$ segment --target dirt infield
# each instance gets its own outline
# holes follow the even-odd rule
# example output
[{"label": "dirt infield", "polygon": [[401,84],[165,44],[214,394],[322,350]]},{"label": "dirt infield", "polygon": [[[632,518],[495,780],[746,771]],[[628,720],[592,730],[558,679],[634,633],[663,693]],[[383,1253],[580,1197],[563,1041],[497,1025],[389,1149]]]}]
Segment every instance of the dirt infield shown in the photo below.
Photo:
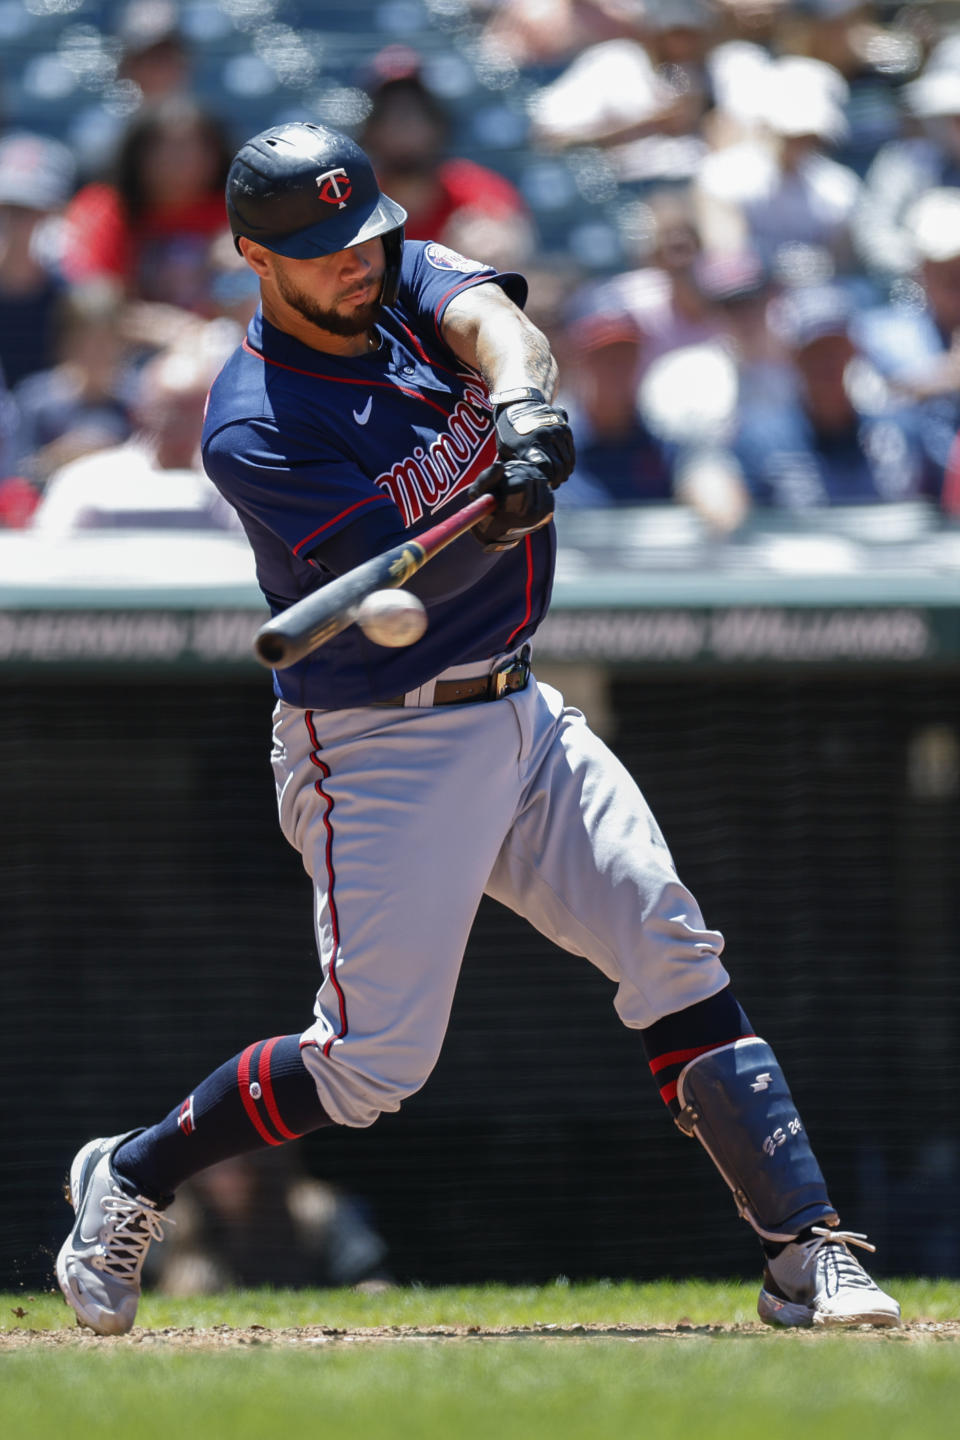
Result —
[{"label": "dirt infield", "polygon": [[597,1325],[506,1327],[441,1326],[431,1327],[365,1327],[346,1329],[317,1326],[270,1328],[255,1325],[237,1328],[225,1325],[150,1330],[137,1327],[127,1336],[100,1338],[84,1328],[49,1330],[11,1329],[0,1332],[0,1353],[30,1348],[69,1349],[101,1347],[220,1350],[252,1346],[297,1348],[365,1344],[538,1339],[549,1342],[616,1340],[629,1343],[676,1342],[709,1339],[766,1339],[774,1343],[818,1343],[841,1336],[877,1343],[960,1342],[960,1321],[939,1321],[918,1319],[896,1328],[878,1329],[870,1326],[776,1330],[758,1323],[727,1325],[696,1325],[683,1322],[660,1326]]}]

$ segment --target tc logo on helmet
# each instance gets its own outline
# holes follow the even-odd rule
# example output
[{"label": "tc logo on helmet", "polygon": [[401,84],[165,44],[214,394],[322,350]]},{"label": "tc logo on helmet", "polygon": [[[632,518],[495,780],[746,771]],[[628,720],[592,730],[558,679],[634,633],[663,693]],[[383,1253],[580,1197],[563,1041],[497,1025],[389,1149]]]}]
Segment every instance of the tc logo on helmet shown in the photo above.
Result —
[{"label": "tc logo on helmet", "polygon": [[352,183],[344,167],[337,167],[321,174],[316,177],[319,198],[330,204],[335,204],[340,208],[345,208],[346,202],[352,192]]}]

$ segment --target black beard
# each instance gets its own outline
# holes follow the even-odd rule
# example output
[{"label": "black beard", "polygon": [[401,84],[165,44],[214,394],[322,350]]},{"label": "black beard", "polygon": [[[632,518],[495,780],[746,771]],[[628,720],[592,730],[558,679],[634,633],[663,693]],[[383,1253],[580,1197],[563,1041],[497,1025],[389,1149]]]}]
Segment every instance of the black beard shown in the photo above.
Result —
[{"label": "black beard", "polygon": [[281,271],[276,274],[277,286],[282,298],[306,320],[322,330],[340,337],[351,338],[361,335],[374,328],[382,314],[382,307],[378,298],[356,309],[351,316],[343,315],[336,311],[324,309],[309,296],[297,289],[283,275]]}]

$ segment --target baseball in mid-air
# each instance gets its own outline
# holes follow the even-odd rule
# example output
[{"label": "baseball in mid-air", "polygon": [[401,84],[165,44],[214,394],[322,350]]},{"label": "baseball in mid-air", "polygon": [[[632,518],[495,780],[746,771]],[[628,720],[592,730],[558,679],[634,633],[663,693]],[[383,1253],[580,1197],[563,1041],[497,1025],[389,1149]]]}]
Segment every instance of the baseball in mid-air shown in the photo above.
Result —
[{"label": "baseball in mid-air", "polygon": [[378,645],[395,648],[411,645],[421,638],[427,627],[427,617],[425,609],[418,597],[403,589],[386,589],[373,592],[362,601],[356,612],[356,622],[367,637]]}]

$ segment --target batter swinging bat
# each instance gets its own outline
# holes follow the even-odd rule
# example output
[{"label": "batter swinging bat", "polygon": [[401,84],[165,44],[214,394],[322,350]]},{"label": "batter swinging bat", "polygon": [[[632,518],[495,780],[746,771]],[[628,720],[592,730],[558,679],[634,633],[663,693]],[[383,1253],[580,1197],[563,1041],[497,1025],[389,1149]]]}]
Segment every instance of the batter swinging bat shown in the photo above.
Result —
[{"label": "batter swinging bat", "polygon": [[484,494],[471,501],[458,512],[425,531],[416,539],[408,540],[350,570],[314,593],[305,597],[262,626],[255,636],[254,647],[257,658],[267,667],[275,669],[287,668],[335,636],[353,622],[356,609],[366,596],[377,590],[400,587],[440,551],[493,511],[497,503],[494,495]]}]

